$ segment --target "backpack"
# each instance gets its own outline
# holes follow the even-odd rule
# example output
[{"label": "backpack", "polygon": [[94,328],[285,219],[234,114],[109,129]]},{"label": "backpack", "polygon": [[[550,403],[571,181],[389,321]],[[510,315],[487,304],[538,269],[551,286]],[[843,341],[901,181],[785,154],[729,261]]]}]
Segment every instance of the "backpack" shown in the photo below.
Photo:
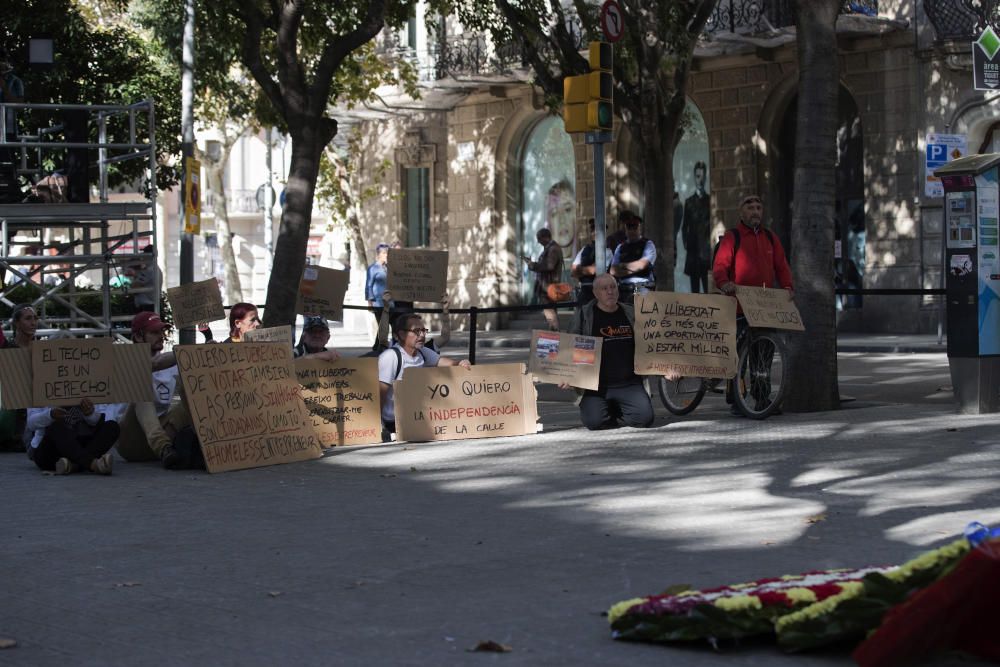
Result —
[{"label": "backpack", "polygon": [[[735,259],[741,243],[741,235],[736,227],[725,230],[727,235],[731,233],[733,236],[732,270],[735,271]],[[769,229],[761,227],[769,241],[773,248],[775,242],[773,234]],[[712,256],[712,263],[714,267],[715,258],[719,249],[723,236],[714,245]]]},{"label": "backpack", "polygon": [[[374,349],[361,355],[361,357],[379,357],[387,348],[395,352],[396,359],[394,369],[393,378],[397,380],[399,379],[402,365],[402,356],[400,348],[397,346],[389,346],[391,347],[380,346],[376,342],[376,347],[381,349]],[[423,352],[423,348],[418,348],[419,353],[424,360],[425,366],[427,363],[427,359]]]}]

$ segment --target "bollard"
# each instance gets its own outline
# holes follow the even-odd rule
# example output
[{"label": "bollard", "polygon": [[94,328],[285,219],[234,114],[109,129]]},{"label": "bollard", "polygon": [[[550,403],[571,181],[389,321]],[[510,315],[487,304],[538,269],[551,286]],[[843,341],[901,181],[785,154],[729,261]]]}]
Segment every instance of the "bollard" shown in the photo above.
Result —
[{"label": "bollard", "polygon": [[468,354],[470,364],[476,364],[476,344],[477,322],[478,308],[474,306],[469,308],[470,320],[469,356]]}]

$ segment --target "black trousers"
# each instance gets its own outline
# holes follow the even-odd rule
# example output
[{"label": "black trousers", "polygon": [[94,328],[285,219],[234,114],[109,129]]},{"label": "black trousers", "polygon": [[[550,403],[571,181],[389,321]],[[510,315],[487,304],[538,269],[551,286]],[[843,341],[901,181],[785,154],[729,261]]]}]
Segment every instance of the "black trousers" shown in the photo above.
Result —
[{"label": "black trousers", "polygon": [[91,435],[80,435],[63,422],[55,422],[46,429],[45,434],[34,455],[34,462],[39,469],[51,471],[55,469],[56,462],[61,458],[67,458],[82,470],[88,470],[93,460],[102,456],[110,450],[120,435],[117,422],[101,420]]},{"label": "black trousers", "polygon": [[638,427],[649,427],[655,418],[650,399],[642,383],[601,389],[596,392],[587,391],[580,402],[580,414],[583,425],[590,430],[596,430],[619,427],[619,419],[625,426]]}]

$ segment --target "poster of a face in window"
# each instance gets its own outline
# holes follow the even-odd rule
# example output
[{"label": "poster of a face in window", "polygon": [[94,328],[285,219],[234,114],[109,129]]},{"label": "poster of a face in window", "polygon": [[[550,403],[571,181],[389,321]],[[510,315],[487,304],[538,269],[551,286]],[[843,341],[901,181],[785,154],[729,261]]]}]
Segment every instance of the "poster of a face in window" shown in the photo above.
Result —
[{"label": "poster of a face in window", "polygon": [[575,215],[576,203],[574,187],[566,180],[562,180],[549,187],[546,199],[546,222],[555,240],[563,250],[563,257],[571,259],[574,253],[575,229]]}]

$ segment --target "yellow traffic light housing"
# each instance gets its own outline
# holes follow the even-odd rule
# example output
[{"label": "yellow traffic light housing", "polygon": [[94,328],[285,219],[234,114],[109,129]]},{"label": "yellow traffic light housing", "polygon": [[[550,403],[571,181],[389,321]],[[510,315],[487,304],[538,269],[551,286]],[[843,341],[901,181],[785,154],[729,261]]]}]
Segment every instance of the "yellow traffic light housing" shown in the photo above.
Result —
[{"label": "yellow traffic light housing", "polygon": [[588,61],[592,70],[587,74],[564,78],[564,109],[563,113],[566,133],[612,130],[613,116],[612,97],[613,92],[612,59],[612,44],[605,42],[591,42],[588,51]]}]

